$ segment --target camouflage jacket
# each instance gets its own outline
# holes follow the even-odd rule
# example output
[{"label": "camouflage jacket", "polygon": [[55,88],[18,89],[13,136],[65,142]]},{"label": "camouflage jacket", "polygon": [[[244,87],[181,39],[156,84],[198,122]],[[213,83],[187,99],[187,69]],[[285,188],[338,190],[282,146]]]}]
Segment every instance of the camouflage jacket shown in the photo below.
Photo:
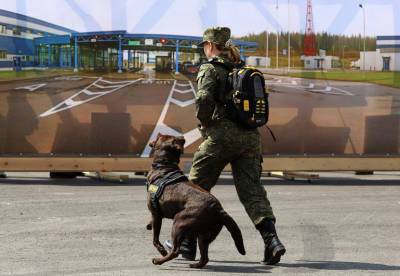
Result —
[{"label": "camouflage jacket", "polygon": [[[226,89],[227,78],[231,68],[233,69],[235,66],[228,58],[221,56],[212,59],[207,63],[201,65],[197,77],[198,90],[197,92],[195,101],[196,105],[196,116],[200,121],[202,126],[206,128],[213,125],[217,121],[224,118],[229,119],[229,113],[223,105],[223,103],[220,97],[223,95]],[[215,61],[218,63],[223,63],[223,65],[210,63],[210,62]]]}]

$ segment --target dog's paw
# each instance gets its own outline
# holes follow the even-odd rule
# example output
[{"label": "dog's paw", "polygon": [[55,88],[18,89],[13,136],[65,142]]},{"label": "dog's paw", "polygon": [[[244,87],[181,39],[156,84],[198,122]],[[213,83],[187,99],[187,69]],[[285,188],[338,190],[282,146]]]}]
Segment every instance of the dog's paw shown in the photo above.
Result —
[{"label": "dog's paw", "polygon": [[163,255],[161,256],[166,256],[168,253],[163,247],[160,251],[160,253]]},{"label": "dog's paw", "polygon": [[192,268],[199,269],[203,268],[206,264],[206,262],[197,262],[199,263],[190,264],[189,267]]},{"label": "dog's paw", "polygon": [[148,230],[152,230],[152,224],[150,223],[149,222],[146,226],[147,231]]}]

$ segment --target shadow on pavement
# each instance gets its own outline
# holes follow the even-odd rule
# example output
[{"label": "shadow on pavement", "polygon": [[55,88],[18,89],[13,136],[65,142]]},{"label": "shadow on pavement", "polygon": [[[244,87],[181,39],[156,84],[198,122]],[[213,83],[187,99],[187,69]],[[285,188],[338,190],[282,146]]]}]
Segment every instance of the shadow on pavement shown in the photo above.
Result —
[{"label": "shadow on pavement", "polygon": [[279,264],[280,267],[293,268],[302,268],[330,270],[352,270],[373,271],[400,271],[400,266],[389,265],[372,263],[354,262],[336,261],[317,261],[303,260],[299,260],[299,263],[288,264],[282,263]]},{"label": "shadow on pavement", "polygon": [[45,177],[40,178],[36,177],[34,178],[6,178],[0,180],[0,185],[38,185],[71,186],[129,186],[133,185],[144,186],[146,181],[143,179],[130,179],[124,182],[112,181],[103,181],[82,177],[75,178],[69,179],[53,179]]},{"label": "shadow on pavement", "polygon": [[264,266],[266,265],[257,264],[259,265],[247,266],[232,266],[212,265],[207,265],[205,269],[206,271],[213,272],[234,273],[239,273],[244,274],[251,273],[255,274],[260,273],[260,274],[267,273],[271,273],[271,271],[272,267]]},{"label": "shadow on pavement", "polygon": [[236,261],[216,261],[212,260],[204,268],[200,270],[196,269],[189,269],[189,262],[174,262],[174,264],[180,264],[178,265],[171,265],[167,268],[162,268],[159,270],[176,271],[189,271],[193,272],[197,271],[206,272],[234,273],[242,273],[240,274],[253,273],[255,274],[260,273],[271,273],[272,266],[263,265],[258,262]]},{"label": "shadow on pavement", "polygon": [[[123,182],[99,180],[83,177],[59,179],[53,179],[46,177],[11,177],[9,178],[0,178],[0,185],[52,185],[75,186],[127,186],[136,185],[141,186],[145,185],[145,178],[131,178]],[[332,178],[326,177],[319,180],[314,180],[310,183],[305,180],[295,180],[295,181],[271,178],[266,180],[262,179],[261,181],[264,186],[281,185],[294,186],[299,185],[306,186],[383,186],[400,186],[400,179],[372,179],[368,180],[362,179],[357,179],[342,177],[344,178]],[[233,179],[222,178],[218,180],[217,185],[234,185]]]},{"label": "shadow on pavement", "polygon": [[[296,263],[280,263],[275,266],[262,265],[258,262],[238,261],[219,261],[213,260],[200,271],[234,273],[271,273],[274,268],[282,268],[299,269],[303,268],[319,270],[335,270],[339,271],[344,270],[377,271],[400,271],[400,266],[372,263],[356,262],[334,261],[322,261],[300,260]],[[178,265],[169,266],[169,268],[163,268],[160,270],[191,271],[198,271],[200,270],[192,269],[182,265],[190,264],[186,262],[173,262]]]}]

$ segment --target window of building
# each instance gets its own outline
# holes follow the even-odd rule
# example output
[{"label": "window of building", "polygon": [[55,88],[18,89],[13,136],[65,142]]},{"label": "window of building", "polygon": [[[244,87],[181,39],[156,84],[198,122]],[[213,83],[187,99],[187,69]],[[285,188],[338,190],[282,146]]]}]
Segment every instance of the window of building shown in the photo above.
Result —
[{"label": "window of building", "polygon": [[20,28],[16,27],[17,28],[13,29],[13,35],[21,35],[21,31]]},{"label": "window of building", "polygon": [[3,50],[0,50],[0,59],[6,59],[7,57],[7,52]]},{"label": "window of building", "polygon": [[7,32],[6,27],[5,25],[0,25],[0,33],[6,33]]}]

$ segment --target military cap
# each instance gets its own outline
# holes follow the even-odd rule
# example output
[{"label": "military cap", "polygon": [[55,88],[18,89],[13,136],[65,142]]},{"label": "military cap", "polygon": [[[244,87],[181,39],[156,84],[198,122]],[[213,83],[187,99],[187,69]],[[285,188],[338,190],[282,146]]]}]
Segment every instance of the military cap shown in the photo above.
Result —
[{"label": "military cap", "polygon": [[230,38],[231,34],[231,30],[227,27],[213,27],[205,30],[203,34],[203,41],[197,45],[202,47],[204,43],[208,42],[212,42],[217,44],[224,45]]}]

